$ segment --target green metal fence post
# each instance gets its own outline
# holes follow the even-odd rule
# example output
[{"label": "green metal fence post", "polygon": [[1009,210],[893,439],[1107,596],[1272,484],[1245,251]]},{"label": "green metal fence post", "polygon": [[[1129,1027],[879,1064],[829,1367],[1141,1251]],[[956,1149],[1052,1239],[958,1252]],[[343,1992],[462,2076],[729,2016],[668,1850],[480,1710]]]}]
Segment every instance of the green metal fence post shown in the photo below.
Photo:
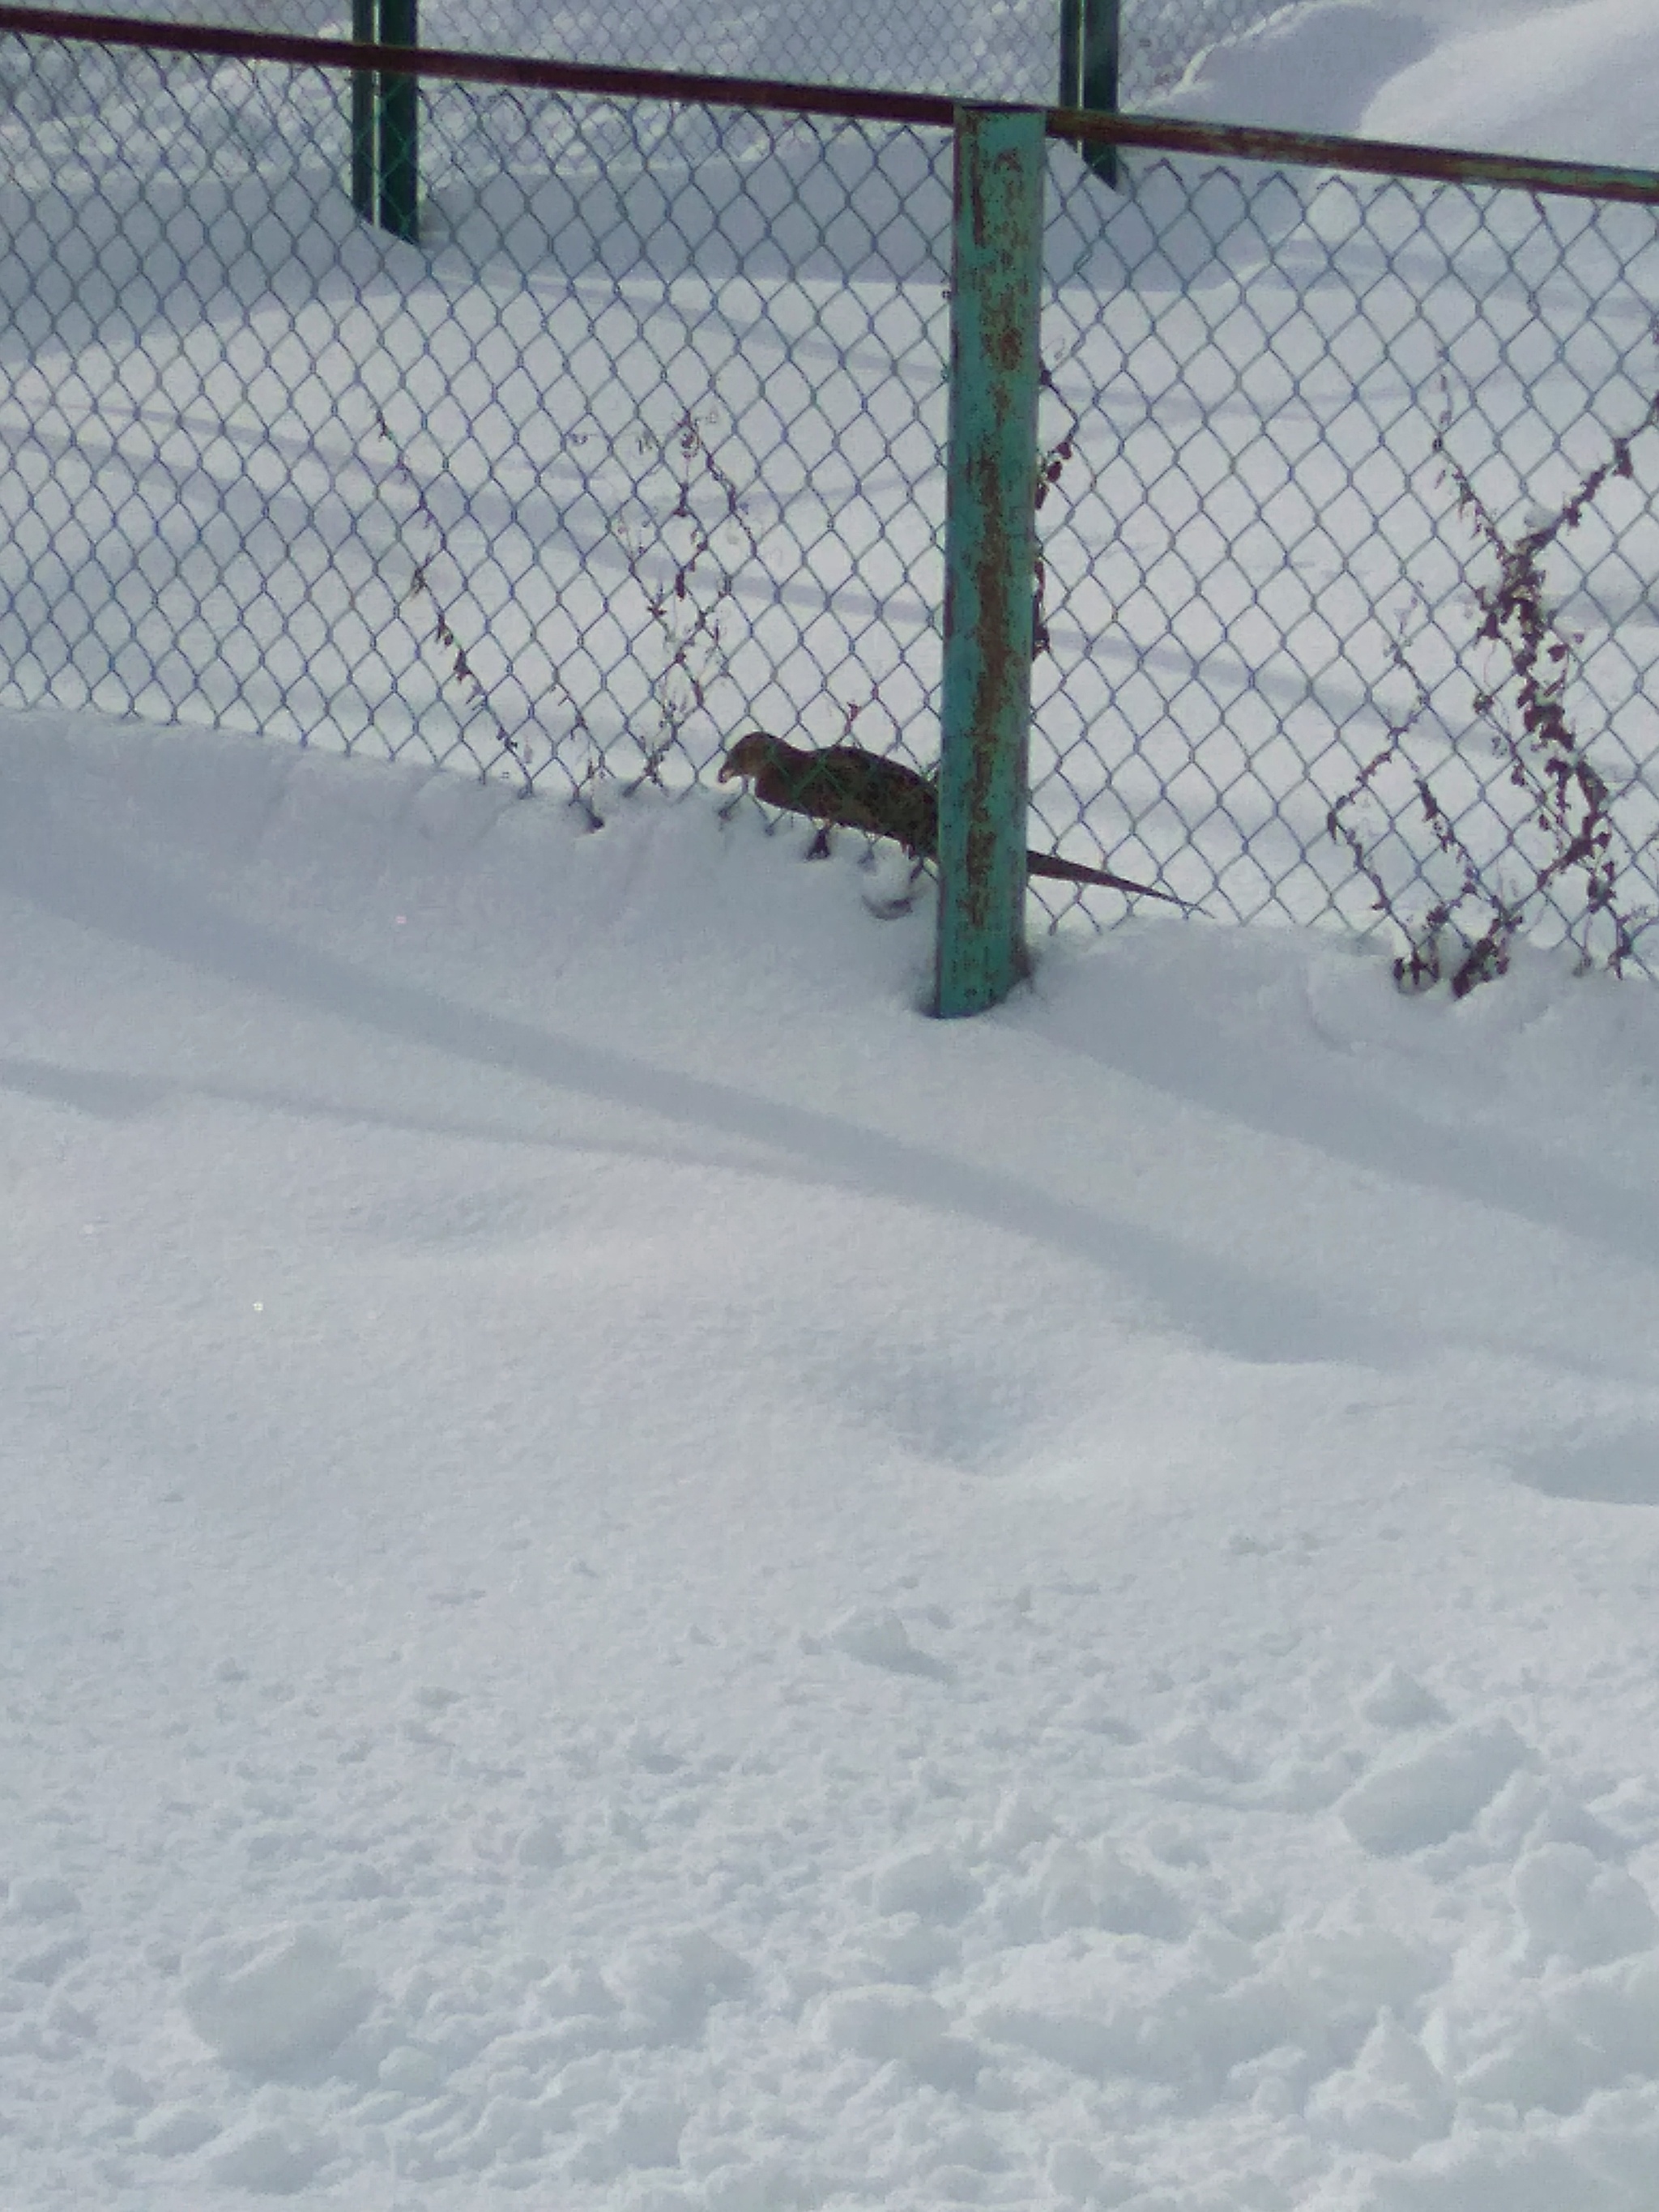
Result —
[{"label": "green metal fence post", "polygon": [[[373,70],[354,71],[350,82],[351,199],[356,212],[365,220],[374,219],[375,185],[375,82]],[[373,44],[377,37],[377,0],[352,0],[352,38],[360,44]]]},{"label": "green metal fence post", "polygon": [[943,1018],[974,1014],[1001,1000],[1025,971],[1026,817],[1036,526],[1036,421],[1040,368],[1038,334],[1045,158],[1042,112],[962,108],[957,112],[939,845],[939,888],[936,1009]]},{"label": "green metal fence post", "polygon": [[[380,221],[382,227],[401,240],[418,243],[418,121],[419,94],[416,78],[387,72],[381,76],[380,109]],[[380,0],[381,38],[386,44],[412,48],[418,45],[417,0]]]},{"label": "green metal fence post", "polygon": [[[1058,101],[1061,106],[1101,112],[1116,112],[1119,101],[1120,33],[1120,0],[1061,0]],[[1078,145],[1093,173],[1115,190],[1119,180],[1118,154],[1113,147]]]},{"label": "green metal fence post", "polygon": [[1081,104],[1082,0],[1060,0],[1057,103],[1061,108],[1077,109]]}]

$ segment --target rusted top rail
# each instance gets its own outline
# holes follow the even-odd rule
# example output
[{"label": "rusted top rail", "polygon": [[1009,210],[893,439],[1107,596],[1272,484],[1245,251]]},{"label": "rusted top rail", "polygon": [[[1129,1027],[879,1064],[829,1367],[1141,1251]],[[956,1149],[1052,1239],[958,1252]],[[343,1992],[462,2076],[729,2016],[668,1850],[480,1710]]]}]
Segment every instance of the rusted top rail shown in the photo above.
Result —
[{"label": "rusted top rail", "polygon": [[[0,32],[227,59],[336,70],[377,70],[453,82],[625,99],[646,99],[951,129],[961,102],[948,95],[848,88],[428,48],[414,49],[313,37],[0,5]],[[1048,137],[1145,150],[1521,189],[1538,192],[1659,206],[1659,173],[1322,134],[1050,107],[1042,111]],[[972,106],[1006,110],[1018,103],[975,101]]]},{"label": "rusted top rail", "polygon": [[1046,113],[1048,136],[1172,153],[1215,155],[1275,166],[1311,167],[1443,181],[1470,183],[1596,199],[1659,205],[1659,172],[1471,152],[1402,143],[1147,116],[1096,114],[1052,109]]}]

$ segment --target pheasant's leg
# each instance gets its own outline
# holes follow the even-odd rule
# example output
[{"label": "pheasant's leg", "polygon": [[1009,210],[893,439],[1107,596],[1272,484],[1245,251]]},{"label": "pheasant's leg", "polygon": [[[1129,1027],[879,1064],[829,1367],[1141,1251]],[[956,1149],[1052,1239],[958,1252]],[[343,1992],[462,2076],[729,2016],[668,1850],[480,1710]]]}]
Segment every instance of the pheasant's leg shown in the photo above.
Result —
[{"label": "pheasant's leg", "polygon": [[876,918],[884,920],[896,919],[913,911],[916,890],[927,869],[927,860],[919,858],[913,861],[905,889],[891,899],[884,901],[865,899],[866,908]]},{"label": "pheasant's leg", "polygon": [[830,824],[822,822],[817,827],[815,836],[804,857],[808,860],[824,860],[831,857],[831,847]]}]

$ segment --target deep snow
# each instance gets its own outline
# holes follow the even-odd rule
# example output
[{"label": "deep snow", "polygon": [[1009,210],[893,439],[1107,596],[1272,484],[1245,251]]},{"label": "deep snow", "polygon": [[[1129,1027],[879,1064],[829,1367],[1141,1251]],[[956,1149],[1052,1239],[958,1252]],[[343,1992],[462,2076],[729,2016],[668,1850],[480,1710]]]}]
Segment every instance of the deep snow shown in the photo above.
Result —
[{"label": "deep snow", "polygon": [[1316,0],[1286,9],[1259,30],[1212,48],[1197,59],[1182,83],[1148,103],[1182,115],[1589,162],[1659,167],[1659,123],[1650,90],[1659,73],[1659,21],[1644,0]]},{"label": "deep snow", "polygon": [[42,714],[0,728],[0,878],[11,976],[0,1121],[12,1225],[6,1264],[4,2136],[13,2204],[225,2209],[263,2191],[340,2205],[724,2208],[1080,2204],[1388,2212],[1641,2212],[1659,2154],[1659,1353],[1653,1114],[1659,1011],[1648,988],[1575,980],[1542,955],[1462,1006],[1397,999],[1378,951],[1327,937],[1152,921],[1048,950],[1031,991],[978,1024],[925,1019],[926,921],[872,921],[856,854],[803,866],[799,836],[637,800],[588,836],[566,811],[437,774]]}]

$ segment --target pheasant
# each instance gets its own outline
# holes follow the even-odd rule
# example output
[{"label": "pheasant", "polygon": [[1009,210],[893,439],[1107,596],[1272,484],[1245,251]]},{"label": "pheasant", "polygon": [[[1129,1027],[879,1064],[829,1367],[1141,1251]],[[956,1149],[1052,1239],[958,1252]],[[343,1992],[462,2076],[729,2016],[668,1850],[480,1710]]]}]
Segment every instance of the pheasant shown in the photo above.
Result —
[{"label": "pheasant", "polygon": [[[832,823],[895,841],[918,863],[937,858],[939,794],[933,781],[902,763],[845,744],[812,751],[757,730],[740,738],[726,754],[718,778],[722,783],[738,777],[748,782],[757,798],[778,809],[806,816],[820,823],[820,840]],[[1175,894],[1052,854],[1027,851],[1028,874],[1073,883],[1099,885],[1183,905]]]}]

